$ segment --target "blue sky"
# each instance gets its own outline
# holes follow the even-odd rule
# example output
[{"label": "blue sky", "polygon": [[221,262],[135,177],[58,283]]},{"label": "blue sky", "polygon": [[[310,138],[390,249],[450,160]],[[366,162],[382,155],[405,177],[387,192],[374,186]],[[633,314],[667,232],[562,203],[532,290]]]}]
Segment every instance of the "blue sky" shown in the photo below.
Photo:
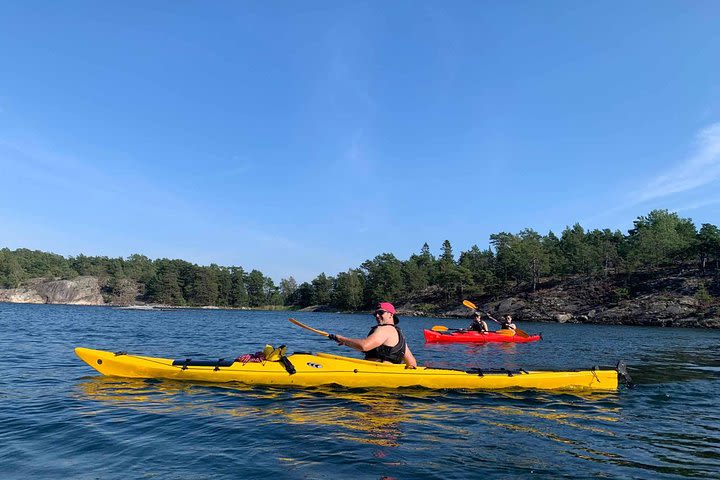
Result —
[{"label": "blue sky", "polygon": [[485,249],[491,233],[532,228],[544,234],[578,222],[586,228],[629,229],[635,217],[663,207],[701,223],[720,225],[720,7],[719,1],[579,2],[575,1],[219,2],[3,2],[0,18],[0,247],[38,249],[68,255],[127,256],[134,253],[259,270],[277,280],[291,275],[303,282],[322,272],[333,275],[386,251],[405,259],[427,242],[436,255],[447,238],[457,254],[475,244]]}]

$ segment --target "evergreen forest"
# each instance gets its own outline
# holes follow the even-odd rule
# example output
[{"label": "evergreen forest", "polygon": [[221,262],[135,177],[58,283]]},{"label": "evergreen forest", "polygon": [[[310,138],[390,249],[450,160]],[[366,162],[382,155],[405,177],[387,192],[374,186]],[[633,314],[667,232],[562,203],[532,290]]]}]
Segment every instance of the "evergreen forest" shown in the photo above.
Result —
[{"label": "evergreen forest", "polygon": [[368,309],[381,300],[415,304],[418,309],[459,302],[462,298],[491,298],[499,296],[509,288],[535,290],[544,278],[558,279],[578,275],[595,276],[635,272],[674,265],[696,267],[699,275],[718,275],[720,259],[720,228],[706,222],[698,229],[691,219],[666,210],[653,210],[648,215],[638,217],[627,234],[607,229],[586,230],[579,224],[566,227],[559,236],[550,231],[545,236],[529,228],[516,233],[501,232],[490,235],[488,248],[473,247],[456,255],[449,240],[444,241],[436,256],[426,242],[419,251],[403,261],[391,253],[383,253],[333,277],[321,273],[311,281],[298,284],[292,275],[280,280],[279,285],[259,270],[246,271],[240,266],[198,265],[179,259],[151,259],[139,253],[125,258],[80,255],[67,258],[56,254],[25,249],[12,250],[5,248],[0,250],[0,288],[17,288],[32,279],[69,279],[86,275],[98,277],[108,302],[123,304],[141,302],[179,306],[205,306],[259,308],[299,308],[320,305],[343,311],[356,311]]}]

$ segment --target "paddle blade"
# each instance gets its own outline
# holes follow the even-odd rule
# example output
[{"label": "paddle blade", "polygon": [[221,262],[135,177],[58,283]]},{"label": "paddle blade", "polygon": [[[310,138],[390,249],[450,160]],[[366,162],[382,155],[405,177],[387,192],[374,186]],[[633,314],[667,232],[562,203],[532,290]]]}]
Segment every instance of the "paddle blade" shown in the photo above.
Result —
[{"label": "paddle blade", "polygon": [[476,310],[477,310],[477,306],[473,303],[468,300],[464,300],[463,303],[463,305],[471,309]]},{"label": "paddle blade", "polygon": [[432,327],[431,330],[441,332],[450,330],[447,328],[449,327],[439,325],[436,325]]},{"label": "paddle blade", "polygon": [[530,336],[529,334],[520,329],[516,327],[515,330],[516,334],[521,337],[525,338],[529,338]]}]

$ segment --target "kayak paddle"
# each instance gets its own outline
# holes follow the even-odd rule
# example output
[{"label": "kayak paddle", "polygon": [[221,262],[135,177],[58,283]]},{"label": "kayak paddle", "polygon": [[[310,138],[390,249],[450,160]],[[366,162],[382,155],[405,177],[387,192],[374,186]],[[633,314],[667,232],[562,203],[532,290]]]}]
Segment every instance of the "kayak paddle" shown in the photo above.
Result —
[{"label": "kayak paddle", "polygon": [[288,320],[292,323],[300,327],[321,335],[328,337],[331,335],[327,332],[310,327],[300,322],[293,318],[289,318]]},{"label": "kayak paddle", "polygon": [[[473,310],[478,311],[478,309],[476,305],[468,300],[463,300],[463,305]],[[531,336],[525,332],[517,327],[516,326],[515,331],[520,337],[527,338]],[[493,318],[486,313],[485,313],[490,319],[499,324],[501,324],[502,323]]]},{"label": "kayak paddle", "polygon": [[452,328],[452,329],[442,325],[436,325],[431,328],[432,331],[440,332],[451,331],[463,331],[466,329],[460,329]]},{"label": "kayak paddle", "polygon": [[475,304],[468,300],[463,300],[463,305],[470,309],[474,310],[478,310],[477,306]]}]

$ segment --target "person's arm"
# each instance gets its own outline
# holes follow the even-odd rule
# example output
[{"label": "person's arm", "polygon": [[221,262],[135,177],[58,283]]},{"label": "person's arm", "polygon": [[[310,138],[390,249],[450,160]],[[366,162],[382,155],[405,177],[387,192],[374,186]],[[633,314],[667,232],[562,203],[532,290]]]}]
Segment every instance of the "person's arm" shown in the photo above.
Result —
[{"label": "person's arm", "polygon": [[417,368],[417,362],[409,347],[409,346],[406,345],[404,356],[404,360],[407,368],[413,369]]},{"label": "person's arm", "polygon": [[373,334],[365,338],[352,338],[339,335],[334,335],[334,339],[338,344],[347,346],[361,352],[367,351],[382,345],[387,340],[389,333],[381,331],[384,329],[376,329]]}]

